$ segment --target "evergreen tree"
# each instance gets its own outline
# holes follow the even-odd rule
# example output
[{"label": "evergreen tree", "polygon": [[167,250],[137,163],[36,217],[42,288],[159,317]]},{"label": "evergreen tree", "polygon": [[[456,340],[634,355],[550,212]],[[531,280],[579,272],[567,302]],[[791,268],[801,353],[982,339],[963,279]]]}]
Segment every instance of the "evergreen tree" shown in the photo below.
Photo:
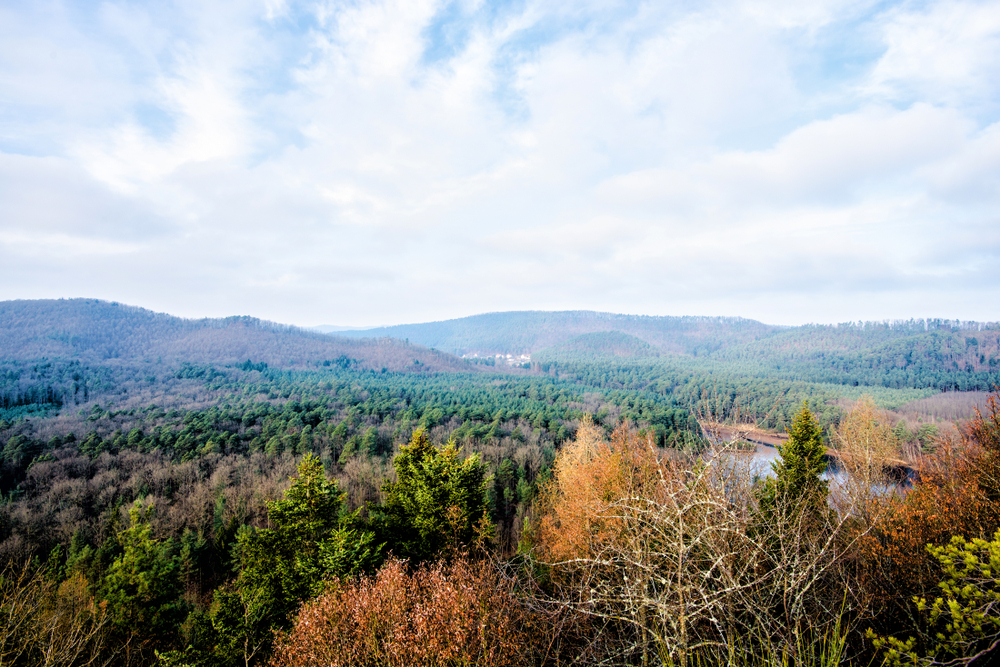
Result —
[{"label": "evergreen tree", "polygon": [[268,517],[274,527],[257,531],[245,529],[238,535],[235,553],[240,573],[235,581],[216,591],[212,619],[218,638],[220,651],[229,661],[237,657],[247,665],[266,653],[275,628],[284,627],[302,602],[319,593],[325,582],[333,578],[354,575],[374,568],[381,550],[374,544],[372,533],[353,529],[350,524],[358,523],[357,514],[341,517],[342,497],[336,482],[325,479],[321,460],[308,453],[300,463],[297,476],[282,499],[268,503]]},{"label": "evergreen tree", "polygon": [[394,461],[398,481],[385,484],[386,503],[379,510],[377,522],[394,553],[398,556],[419,561],[435,557],[444,549],[470,546],[488,530],[488,515],[486,468],[477,455],[462,458],[459,448],[452,441],[440,449],[432,445],[424,429],[414,431],[410,444],[402,446]]},{"label": "evergreen tree", "polygon": [[[149,520],[154,510],[152,504],[144,510],[138,500],[129,511],[130,527],[118,534],[118,539],[123,551],[112,563],[102,585],[101,596],[107,601],[113,627],[123,640],[126,647],[143,651],[149,643],[164,649],[176,640],[178,627],[187,612],[187,604],[181,599],[179,559],[173,554],[172,540],[158,540],[153,537]],[[141,638],[137,645],[124,639],[134,636]]]},{"label": "evergreen tree", "polygon": [[810,508],[817,511],[825,504],[828,492],[827,482],[821,478],[826,468],[824,457],[826,452],[819,423],[804,402],[802,409],[796,416],[789,431],[789,441],[779,448],[780,457],[771,464],[775,477],[767,479],[760,493],[760,509],[765,512],[773,512],[780,506],[784,508]]}]

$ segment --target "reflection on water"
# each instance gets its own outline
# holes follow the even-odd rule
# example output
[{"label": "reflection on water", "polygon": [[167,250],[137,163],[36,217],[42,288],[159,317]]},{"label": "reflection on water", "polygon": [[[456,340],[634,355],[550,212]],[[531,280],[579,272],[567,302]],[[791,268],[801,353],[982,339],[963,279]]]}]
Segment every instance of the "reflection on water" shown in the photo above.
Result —
[{"label": "reflection on water", "polygon": [[779,456],[779,452],[777,448],[769,445],[761,444],[757,444],[755,451],[744,451],[728,452],[731,455],[737,457],[746,461],[751,472],[756,477],[775,476],[771,465]]},{"label": "reflection on water", "polygon": [[[755,478],[774,477],[772,464],[781,455],[776,447],[758,442],[754,451],[741,451],[725,450],[725,455],[732,456],[736,458],[747,465],[749,471]],[[892,477],[897,480],[897,484],[881,485],[875,490],[880,494],[887,494],[895,490],[912,486],[915,474],[911,469],[901,469],[892,472]],[[847,481],[847,472],[840,466],[835,458],[827,457],[827,466],[821,478],[829,482],[832,488],[841,485]]]}]

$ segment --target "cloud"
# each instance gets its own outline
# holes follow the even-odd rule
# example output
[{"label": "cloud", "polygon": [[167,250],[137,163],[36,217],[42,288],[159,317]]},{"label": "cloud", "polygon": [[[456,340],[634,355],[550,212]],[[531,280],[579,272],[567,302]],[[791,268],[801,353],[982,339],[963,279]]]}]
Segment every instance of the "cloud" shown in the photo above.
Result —
[{"label": "cloud", "polygon": [[884,39],[887,47],[886,52],[873,69],[868,84],[876,94],[903,100],[921,99],[933,104],[985,106],[995,112],[1000,81],[1000,9],[994,1],[981,2],[936,2],[914,10],[909,4],[891,8],[885,15]]},{"label": "cloud", "polygon": [[[73,254],[86,255],[89,246],[99,254],[106,252],[102,248],[122,248],[151,241],[169,234],[173,224],[150,209],[145,199],[125,196],[110,190],[79,165],[65,158],[24,156],[0,153],[0,211],[0,232],[11,238],[29,240],[33,238],[79,239],[81,246],[72,250]],[[39,240],[31,250],[33,255],[44,255],[48,242]],[[66,245],[60,241],[54,245],[61,248]]]},{"label": "cloud", "polygon": [[1000,126],[996,122],[999,14],[994,3],[767,2],[724,0],[691,5],[644,2],[502,3],[423,1],[162,3],[157,5],[52,1],[43,6],[21,2],[0,9],[0,246],[6,273],[0,297],[67,296],[68,275],[76,292],[192,315],[247,313],[300,324],[415,321],[510,308],[593,308],[627,312],[740,314],[779,321],[827,320],[932,315],[964,303],[961,318],[1000,319],[996,201],[1000,188]]},{"label": "cloud", "polygon": [[652,169],[614,177],[599,185],[598,191],[611,205],[625,207],[650,201],[669,208],[676,201],[687,214],[699,203],[728,201],[734,206],[768,206],[780,208],[823,202],[832,204],[870,195],[874,189],[884,194],[921,186],[918,170],[952,158],[964,150],[975,128],[973,122],[952,110],[918,104],[904,110],[878,106],[811,122],[787,134],[773,148],[756,151],[725,151],[701,162],[689,162],[681,169]]}]

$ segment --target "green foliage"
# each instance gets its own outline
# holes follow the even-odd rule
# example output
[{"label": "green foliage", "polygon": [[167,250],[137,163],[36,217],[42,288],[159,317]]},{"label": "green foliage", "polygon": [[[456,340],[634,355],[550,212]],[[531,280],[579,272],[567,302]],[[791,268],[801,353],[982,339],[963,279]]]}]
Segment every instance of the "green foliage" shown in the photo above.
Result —
[{"label": "green foliage", "polygon": [[[530,423],[546,440],[558,443],[585,412],[620,415],[638,425],[661,425],[665,434],[694,429],[688,412],[669,396],[618,389],[597,392],[576,383],[549,377],[500,377],[483,374],[415,375],[334,369],[303,372],[268,371],[268,377],[231,372],[204,381],[216,404],[207,408],[166,411],[154,405],[116,410],[95,406],[80,415],[79,450],[92,457],[126,451],[159,451],[177,461],[193,460],[212,453],[243,454],[263,449],[268,455],[318,453],[332,445],[334,458],[340,457],[349,439],[356,438],[343,459],[345,463],[357,452],[376,457],[390,455],[395,444],[407,440],[416,426],[444,426],[464,444],[508,436],[520,421]],[[29,438],[30,425],[21,425],[19,431],[0,433],[2,439],[18,438],[7,447],[7,460],[23,472],[35,457],[67,443]],[[6,492],[21,479],[15,477],[0,486]],[[399,428],[399,440],[389,434]]]},{"label": "green foliage", "polygon": [[169,643],[176,634],[178,626],[187,613],[187,605],[180,599],[179,560],[173,553],[172,541],[153,539],[149,520],[154,511],[152,504],[144,509],[137,501],[129,511],[130,526],[117,535],[123,552],[112,563],[101,587],[101,597],[107,601],[112,623],[120,634],[127,636],[137,633],[145,639],[161,643]]},{"label": "green foliage", "polygon": [[454,441],[441,448],[433,446],[424,430],[417,430],[408,445],[402,447],[394,462],[397,480],[384,486],[385,504],[378,511],[377,521],[394,554],[400,557],[420,561],[429,560],[443,550],[467,547],[484,537],[488,526],[485,467],[476,455],[463,458]]},{"label": "green foliage", "polygon": [[761,511],[765,513],[776,511],[780,507],[790,508],[807,507],[817,511],[825,504],[828,492],[828,485],[821,477],[826,467],[824,459],[825,449],[820,426],[805,403],[788,431],[789,441],[779,448],[779,457],[771,464],[775,477],[766,479],[759,496]]},{"label": "green foliage", "polygon": [[357,515],[341,516],[342,500],[337,484],[325,478],[321,461],[308,453],[299,464],[298,473],[282,499],[268,504],[268,516],[273,527],[256,531],[245,529],[238,536],[235,551],[239,574],[234,582],[216,591],[211,620],[219,638],[219,651],[230,659],[237,656],[246,662],[261,654],[271,642],[273,629],[286,627],[292,614],[302,602],[318,594],[326,582],[334,578],[354,575],[373,568],[379,560],[380,548],[374,544],[372,533],[351,529],[348,524],[357,522]]},{"label": "green foliage", "polygon": [[620,359],[594,360],[574,355],[558,361],[547,361],[541,357],[540,368],[560,379],[569,380],[604,391],[609,403],[622,406],[622,415],[638,424],[663,425],[673,438],[689,430],[690,413],[709,415],[722,421],[735,414],[755,419],[764,428],[784,430],[789,427],[803,401],[808,400],[823,427],[834,425],[842,412],[833,403],[839,399],[857,400],[864,395],[871,395],[880,407],[891,409],[912,401],[940,393],[935,389],[905,389],[812,382],[799,378],[779,376],[767,369],[705,359],[665,357],[657,361]]},{"label": "green foliage", "polygon": [[998,331],[996,325],[964,324],[945,320],[912,320],[892,323],[853,323],[837,325],[810,325],[792,328],[742,345],[727,347],[714,356],[717,360],[755,370],[758,375],[848,385],[863,385],[899,388],[933,388],[945,391],[988,390],[1000,380],[996,363],[990,364],[984,353],[988,348],[991,359],[997,356]]},{"label": "green foliage", "polygon": [[270,575],[266,568],[275,562],[263,543],[256,539],[253,532],[248,529],[241,532],[234,547],[240,571],[237,579],[216,589],[211,610],[211,621],[215,633],[214,644],[209,651],[224,664],[251,664],[255,659],[263,656],[272,639],[272,627],[283,621],[280,579]]},{"label": "green foliage", "polygon": [[879,637],[870,630],[868,634],[877,648],[883,650],[886,661],[890,665],[950,664],[961,665],[973,663],[995,650],[1000,643],[1000,529],[991,540],[976,538],[968,540],[956,535],[947,546],[926,545],[928,552],[940,564],[944,578],[939,584],[942,594],[930,602],[924,597],[913,597],[917,610],[926,616],[931,629],[922,638],[910,637],[904,640],[894,637]]}]

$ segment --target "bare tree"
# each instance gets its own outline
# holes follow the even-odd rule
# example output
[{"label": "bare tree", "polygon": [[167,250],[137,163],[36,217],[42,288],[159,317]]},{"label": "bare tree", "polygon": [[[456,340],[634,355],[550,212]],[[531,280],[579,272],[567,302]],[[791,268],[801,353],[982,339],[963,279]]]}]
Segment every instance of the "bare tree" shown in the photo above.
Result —
[{"label": "bare tree", "polygon": [[723,396],[717,391],[706,391],[702,393],[701,400],[690,408],[695,415],[703,436],[713,448],[729,451],[745,451],[755,449],[757,438],[764,432],[761,424],[765,424],[780,404],[778,400],[766,414],[762,416],[754,412],[737,397]]},{"label": "bare tree", "polygon": [[846,415],[834,432],[834,440],[837,447],[837,463],[843,473],[833,487],[834,502],[842,513],[849,513],[871,526],[886,506],[883,498],[894,491],[895,485],[889,473],[893,465],[899,466],[903,463],[898,460],[900,444],[888,422],[888,416],[876,407],[870,396],[863,396]]},{"label": "bare tree", "polygon": [[0,612],[3,616],[0,626],[0,666],[17,664],[21,660],[47,667],[91,667],[109,664],[111,657],[105,645],[109,629],[109,619],[104,605],[96,602],[88,591],[86,581],[78,574],[61,583],[48,580],[43,574],[27,564],[20,568],[9,567],[0,577]]},{"label": "bare tree", "polygon": [[0,666],[15,664],[29,649],[23,638],[30,633],[38,600],[38,588],[34,573],[27,562],[22,568],[10,566],[0,575],[0,628]]},{"label": "bare tree", "polygon": [[688,665],[697,656],[732,654],[751,641],[757,650],[779,655],[800,650],[802,637],[840,632],[836,625],[843,601],[837,579],[846,547],[845,517],[832,512],[809,512],[790,501],[777,507],[770,516],[762,516],[754,502],[754,470],[748,459],[717,452],[696,462],[664,460],[651,441],[621,427],[606,442],[587,424],[556,462],[553,481],[544,494],[536,529],[536,556],[550,567],[557,592],[552,602],[606,621],[618,631],[617,661]]}]

